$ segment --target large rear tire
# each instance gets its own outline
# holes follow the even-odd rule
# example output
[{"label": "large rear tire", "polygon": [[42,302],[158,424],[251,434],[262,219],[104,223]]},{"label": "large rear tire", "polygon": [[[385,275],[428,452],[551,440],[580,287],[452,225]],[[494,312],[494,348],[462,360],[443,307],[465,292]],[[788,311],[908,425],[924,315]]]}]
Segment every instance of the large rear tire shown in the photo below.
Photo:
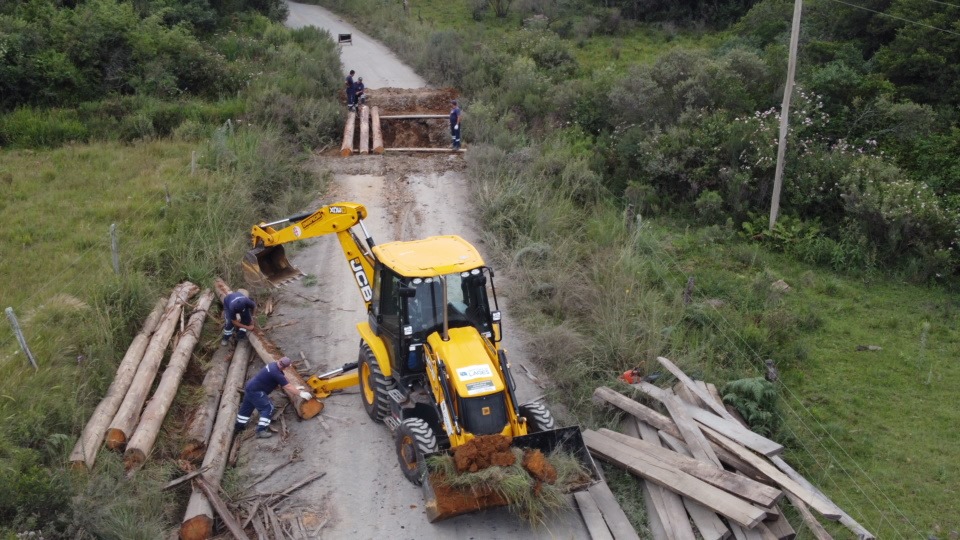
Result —
[{"label": "large rear tire", "polygon": [[409,418],[402,421],[397,429],[396,436],[396,447],[399,463],[404,476],[415,485],[422,485],[422,475],[421,464],[424,455],[438,451],[437,437],[427,422],[419,418]]},{"label": "large rear tire", "polygon": [[383,374],[371,349],[365,342],[361,342],[358,363],[359,380],[361,389],[360,395],[365,410],[373,421],[382,423],[390,413],[390,403],[391,399],[388,392],[395,387],[395,381]]},{"label": "large rear tire", "polygon": [[538,433],[552,430],[556,428],[556,423],[550,411],[543,405],[539,403],[532,403],[519,406],[519,414],[527,419],[528,433]]}]

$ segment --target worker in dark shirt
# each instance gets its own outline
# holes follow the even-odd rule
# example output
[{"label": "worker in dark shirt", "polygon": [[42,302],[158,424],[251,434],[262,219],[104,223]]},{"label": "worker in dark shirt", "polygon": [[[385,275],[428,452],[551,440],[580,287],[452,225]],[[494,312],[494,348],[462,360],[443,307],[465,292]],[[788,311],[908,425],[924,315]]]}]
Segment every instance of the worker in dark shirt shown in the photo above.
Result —
[{"label": "worker in dark shirt", "polygon": [[354,79],[355,71],[351,69],[348,75],[345,80],[345,88],[347,99],[347,104],[349,109],[353,109],[355,105],[355,84]]},{"label": "worker in dark shirt", "polygon": [[246,426],[254,409],[258,411],[260,416],[256,430],[256,437],[261,438],[268,438],[273,435],[269,428],[274,407],[268,395],[279,386],[292,393],[298,394],[303,399],[310,399],[314,396],[303,387],[296,387],[287,380],[283,373],[283,369],[292,365],[289,357],[282,357],[279,361],[270,363],[263,368],[246,384],[244,396],[238,412],[234,430],[235,434],[240,433]]},{"label": "worker in dark shirt", "polygon": [[461,142],[460,125],[462,113],[457,100],[450,100],[453,107],[450,113],[450,124],[452,140],[452,148],[455,150],[459,150],[461,146]]},{"label": "worker in dark shirt", "polygon": [[234,334],[235,326],[239,329],[237,336],[238,340],[246,338],[248,331],[252,331],[254,327],[253,322],[253,317],[256,312],[256,303],[249,297],[249,293],[244,289],[238,289],[237,291],[229,294],[223,299],[224,328],[220,346],[226,346],[229,340]]},{"label": "worker in dark shirt", "polygon": [[354,101],[356,105],[360,106],[364,105],[365,101],[365,87],[362,77],[358,77],[357,81],[354,85]]}]

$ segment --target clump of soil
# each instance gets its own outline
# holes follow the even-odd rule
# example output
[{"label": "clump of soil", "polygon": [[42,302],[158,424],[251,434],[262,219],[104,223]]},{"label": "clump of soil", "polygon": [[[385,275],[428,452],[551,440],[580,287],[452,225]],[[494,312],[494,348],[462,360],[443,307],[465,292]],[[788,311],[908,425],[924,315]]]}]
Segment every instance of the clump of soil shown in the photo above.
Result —
[{"label": "clump of soil", "polygon": [[556,483],[558,477],[556,468],[549,462],[540,450],[527,450],[524,454],[522,465],[527,472],[537,480],[551,485]]},{"label": "clump of soil", "polygon": [[516,457],[511,450],[512,438],[496,434],[477,437],[453,450],[454,460],[457,473],[476,472],[494,466],[509,467],[515,463]]},{"label": "clump of soil", "polygon": [[507,506],[509,502],[504,496],[490,487],[478,486],[468,490],[449,485],[446,481],[446,477],[440,473],[432,473],[429,478],[435,496],[426,502],[426,510],[430,521],[449,518],[454,516],[479,510],[503,506]]},{"label": "clump of soil", "polygon": [[425,88],[412,89],[396,88],[377,88],[367,90],[367,105],[379,107],[380,115],[407,114],[448,114],[452,107],[450,101],[458,97],[458,92],[452,88],[441,88],[437,89]]}]

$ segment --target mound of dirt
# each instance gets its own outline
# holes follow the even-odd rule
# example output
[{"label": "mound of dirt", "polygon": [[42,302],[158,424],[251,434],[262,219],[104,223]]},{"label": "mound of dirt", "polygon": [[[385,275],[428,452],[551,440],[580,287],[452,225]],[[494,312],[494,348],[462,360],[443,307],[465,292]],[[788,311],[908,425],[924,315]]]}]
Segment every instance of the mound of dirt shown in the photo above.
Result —
[{"label": "mound of dirt", "polygon": [[453,450],[454,462],[458,473],[469,472],[475,472],[493,466],[501,466],[505,467],[515,464],[516,458],[510,449],[512,438],[497,434],[477,437]]},{"label": "mound of dirt", "polygon": [[458,92],[452,88],[442,88],[438,89],[426,88],[413,89],[395,88],[379,88],[367,90],[367,105],[379,107],[381,115],[417,114],[447,114],[451,109],[450,100],[458,98]]},{"label": "mound of dirt", "polygon": [[539,450],[527,450],[524,454],[522,464],[525,470],[532,476],[540,482],[550,484],[554,484],[557,479],[557,472],[554,466],[549,463],[543,453]]}]

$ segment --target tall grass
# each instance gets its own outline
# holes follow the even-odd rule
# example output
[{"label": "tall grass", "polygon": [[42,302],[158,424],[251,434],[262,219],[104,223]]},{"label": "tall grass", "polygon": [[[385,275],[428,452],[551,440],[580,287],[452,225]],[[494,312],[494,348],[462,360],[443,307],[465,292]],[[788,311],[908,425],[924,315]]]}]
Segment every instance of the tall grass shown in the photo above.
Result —
[{"label": "tall grass", "polygon": [[[334,44],[327,34],[311,30],[290,32],[261,18],[244,21],[235,30],[254,45],[233,51],[263,71],[264,83],[254,83],[236,99],[181,104],[129,98],[139,105],[118,114],[119,124],[132,121],[147,134],[123,145],[113,137],[49,149],[0,150],[0,224],[0,243],[6,248],[0,262],[0,301],[16,310],[40,370],[29,368],[8,326],[0,324],[0,415],[6,422],[0,433],[0,534],[37,529],[52,537],[101,538],[158,538],[168,527],[177,503],[155,485],[172,473],[161,465],[150,465],[132,481],[123,480],[119,458],[101,453],[96,470],[88,477],[74,477],[65,463],[77,434],[113,377],[118,361],[156,299],[185,278],[207,287],[216,274],[236,282],[251,223],[300,210],[319,193],[323,180],[302,169],[306,152],[338,130],[340,120],[333,114],[339,62]],[[311,106],[276,119],[260,109],[269,90],[308,100]],[[109,228],[115,222],[119,232],[121,272],[115,276],[111,266]],[[56,146],[64,141],[33,139],[24,139],[24,146]],[[28,123],[46,112],[21,113]],[[197,170],[191,174],[191,156],[197,154]],[[304,67],[307,57],[315,66]]]}]

